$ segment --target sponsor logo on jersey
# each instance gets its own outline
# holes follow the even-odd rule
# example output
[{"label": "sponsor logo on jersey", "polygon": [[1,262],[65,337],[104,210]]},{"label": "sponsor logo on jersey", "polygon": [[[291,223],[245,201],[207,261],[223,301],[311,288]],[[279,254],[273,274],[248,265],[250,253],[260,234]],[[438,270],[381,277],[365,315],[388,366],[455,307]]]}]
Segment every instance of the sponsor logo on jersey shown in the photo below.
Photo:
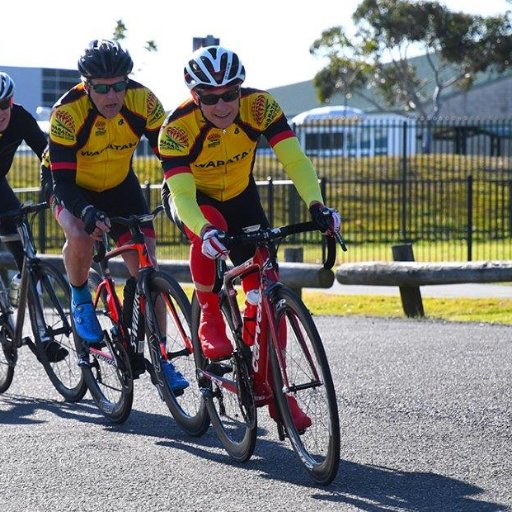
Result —
[{"label": "sponsor logo on jersey", "polygon": [[150,91],[147,97],[147,103],[148,121],[149,127],[165,117],[165,111],[162,105],[158,100],[154,94]]},{"label": "sponsor logo on jersey", "polygon": [[251,153],[251,151],[244,151],[233,156],[226,160],[211,160],[207,162],[201,163],[195,163],[195,166],[200,169],[208,169],[212,168],[221,167],[238,162],[248,157]]},{"label": "sponsor logo on jersey", "polygon": [[164,131],[163,135],[160,141],[160,147],[163,149],[181,151],[189,145],[188,137],[186,131],[181,128],[174,126],[168,126]]},{"label": "sponsor logo on jersey", "polygon": [[278,116],[280,108],[276,101],[267,97],[263,95],[258,95],[252,105],[252,114],[257,124],[260,126],[268,127],[274,120]]},{"label": "sponsor logo on jersey", "polygon": [[75,123],[72,115],[65,111],[57,110],[53,119],[51,125],[50,131],[52,136],[63,139],[68,140],[74,140]]},{"label": "sponsor logo on jersey", "polygon": [[102,136],[106,134],[106,123],[103,119],[98,119],[95,123],[94,128],[95,126],[95,135],[98,136]]},{"label": "sponsor logo on jersey", "polygon": [[101,154],[105,151],[110,149],[116,151],[132,150],[137,146],[138,142],[132,142],[124,144],[109,144],[103,148],[95,151],[90,151],[84,150],[80,151],[80,154],[85,157],[93,157],[97,156]]},{"label": "sponsor logo on jersey", "polygon": [[210,148],[216,147],[220,145],[221,139],[220,135],[217,133],[210,133],[207,138],[207,147]]}]

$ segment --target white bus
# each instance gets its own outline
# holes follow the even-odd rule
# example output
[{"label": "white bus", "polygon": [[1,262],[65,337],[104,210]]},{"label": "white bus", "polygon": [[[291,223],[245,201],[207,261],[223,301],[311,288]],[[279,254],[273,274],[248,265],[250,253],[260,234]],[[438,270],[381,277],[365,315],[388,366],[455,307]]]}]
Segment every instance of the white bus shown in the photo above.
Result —
[{"label": "white bus", "polygon": [[410,155],[416,152],[416,121],[403,115],[387,113],[379,114],[374,113],[368,114],[358,109],[342,106],[329,106],[316,108],[303,112],[292,118],[291,122],[299,140],[306,153],[310,156],[344,156],[353,157],[385,155],[390,156]]}]

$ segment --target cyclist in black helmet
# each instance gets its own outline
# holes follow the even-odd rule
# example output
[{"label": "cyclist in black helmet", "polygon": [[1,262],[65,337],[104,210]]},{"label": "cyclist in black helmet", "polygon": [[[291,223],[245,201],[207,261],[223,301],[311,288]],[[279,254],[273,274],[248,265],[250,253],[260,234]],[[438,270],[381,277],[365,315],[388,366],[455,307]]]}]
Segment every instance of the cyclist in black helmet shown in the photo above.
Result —
[{"label": "cyclist in black helmet", "polygon": [[[93,241],[101,238],[103,232],[108,232],[119,246],[131,238],[125,226],[111,224],[109,217],[148,213],[148,207],[142,193],[140,184],[132,168],[132,157],[142,136],[146,136],[154,152],[158,156],[157,140],[159,129],[166,114],[161,103],[152,91],[128,77],[133,67],[133,62],[128,52],[113,40],[93,40],[78,59],[78,69],[82,76],[82,81],[65,94],[54,106],[50,121],[49,159],[56,203],[55,215],[65,234],[66,240],[63,250],[64,261],[72,291],[72,312],[77,331],[84,342],[94,345],[101,342],[103,336],[93,308],[87,284],[88,271],[92,261]],[[174,390],[182,389],[189,384],[170,364],[167,379]],[[144,228],[151,256],[155,261],[155,232],[152,223],[148,223]],[[125,260],[131,274],[135,276],[138,271],[137,255],[127,254]]]}]

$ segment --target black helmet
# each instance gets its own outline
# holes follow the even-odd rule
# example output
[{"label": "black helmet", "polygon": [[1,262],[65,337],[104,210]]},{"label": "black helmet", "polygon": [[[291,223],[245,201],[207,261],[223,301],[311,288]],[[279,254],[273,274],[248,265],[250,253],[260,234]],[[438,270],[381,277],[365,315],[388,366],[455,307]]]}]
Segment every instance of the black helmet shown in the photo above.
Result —
[{"label": "black helmet", "polygon": [[128,52],[123,49],[117,41],[105,40],[92,40],[89,44],[84,53],[78,60],[78,69],[82,76],[87,79],[96,78],[111,78],[119,76],[126,76],[133,70],[133,62]]},{"label": "black helmet", "polygon": [[245,78],[245,69],[236,53],[220,46],[209,46],[198,49],[186,65],[184,71],[185,82],[189,89],[193,89],[199,86],[207,88],[223,87],[224,86],[243,82]]}]

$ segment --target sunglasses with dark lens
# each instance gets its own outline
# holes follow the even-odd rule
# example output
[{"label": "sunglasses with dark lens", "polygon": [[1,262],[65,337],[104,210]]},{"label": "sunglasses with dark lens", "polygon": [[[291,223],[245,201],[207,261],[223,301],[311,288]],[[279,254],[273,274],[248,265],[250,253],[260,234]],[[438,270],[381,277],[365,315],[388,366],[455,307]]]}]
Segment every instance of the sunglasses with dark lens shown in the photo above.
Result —
[{"label": "sunglasses with dark lens", "polygon": [[235,88],[227,91],[220,95],[210,94],[199,95],[199,98],[202,103],[206,105],[216,105],[221,98],[225,102],[229,102],[233,101],[239,97],[240,90],[239,86]]},{"label": "sunglasses with dark lens", "polygon": [[116,92],[126,91],[128,84],[128,80],[124,80],[111,84],[104,84],[100,83],[96,84],[89,84],[92,89],[96,92],[100,94],[107,94],[111,88]]},{"label": "sunglasses with dark lens", "polygon": [[0,110],[7,110],[11,105],[11,100],[9,99],[7,100],[3,100],[5,101],[0,102]]}]

